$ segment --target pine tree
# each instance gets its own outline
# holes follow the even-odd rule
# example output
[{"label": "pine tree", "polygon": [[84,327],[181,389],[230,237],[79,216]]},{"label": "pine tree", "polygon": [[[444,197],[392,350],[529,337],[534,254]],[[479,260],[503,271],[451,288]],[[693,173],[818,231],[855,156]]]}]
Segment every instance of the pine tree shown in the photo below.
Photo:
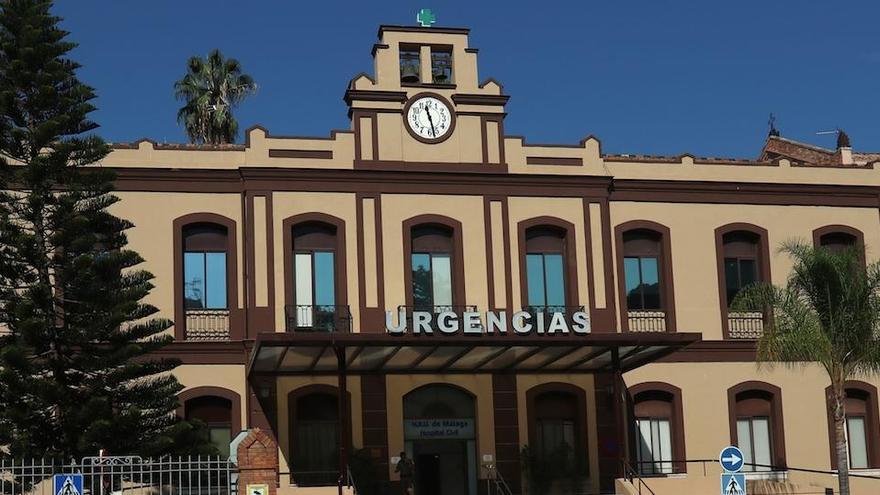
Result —
[{"label": "pine tree", "polygon": [[172,339],[165,332],[171,322],[153,317],[158,309],[141,301],[152,289],[151,274],[137,268],[143,259],[127,247],[126,230],[133,225],[109,212],[119,199],[111,193],[114,177],[112,171],[94,165],[109,153],[109,146],[91,132],[98,126],[87,118],[93,110],[94,90],[77,79],[78,64],[66,57],[75,46],[59,26],[60,19],[50,13],[52,1],[28,0],[0,0],[0,336],[0,441],[12,456],[78,458],[106,449],[111,454],[137,453],[147,455],[197,450],[205,445],[194,426],[173,417],[181,385],[169,372],[179,363],[150,355]]}]

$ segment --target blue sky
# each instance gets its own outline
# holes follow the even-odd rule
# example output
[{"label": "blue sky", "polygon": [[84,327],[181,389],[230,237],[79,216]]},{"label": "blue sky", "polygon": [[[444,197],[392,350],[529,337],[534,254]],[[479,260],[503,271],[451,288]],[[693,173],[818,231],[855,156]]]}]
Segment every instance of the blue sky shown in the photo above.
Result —
[{"label": "blue sky", "polygon": [[184,74],[186,58],[216,48],[240,60],[260,88],[237,112],[241,130],[258,123],[274,134],[327,136],[331,129],[350,127],[342,97],[347,81],[357,73],[372,71],[370,52],[379,24],[412,24],[419,7],[433,8],[441,26],[471,27],[471,46],[479,49],[480,77],[499,79],[510,96],[505,132],[535,143],[574,143],[590,133],[602,139],[604,152],[755,157],[766,138],[768,113],[774,112],[783,136],[833,147],[833,136],[816,136],[815,131],[842,127],[849,133],[856,150],[880,151],[880,37],[876,36],[880,2],[721,1],[514,2],[470,1],[416,2],[402,0],[365,2],[276,0],[153,0],[146,2],[111,0],[58,0],[54,9],[78,46],[72,56],[84,66],[79,77],[97,89],[99,133],[112,142],[125,142],[147,137],[163,142],[185,142],[185,135],[174,119],[179,103],[173,98],[172,83]]}]

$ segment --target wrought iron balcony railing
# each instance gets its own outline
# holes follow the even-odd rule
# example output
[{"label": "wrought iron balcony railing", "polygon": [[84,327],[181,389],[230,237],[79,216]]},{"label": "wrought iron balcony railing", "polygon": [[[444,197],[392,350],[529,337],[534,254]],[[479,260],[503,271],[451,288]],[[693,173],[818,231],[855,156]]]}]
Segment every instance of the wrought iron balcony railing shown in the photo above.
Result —
[{"label": "wrought iron balcony railing", "polygon": [[584,306],[547,305],[528,305],[523,310],[531,314],[534,320],[539,313],[544,314],[545,321],[550,321],[550,319],[554,313],[562,313],[567,317],[571,317],[575,313],[584,311]]},{"label": "wrought iron balcony railing", "polygon": [[302,331],[325,332],[351,332],[351,317],[349,305],[285,305],[286,327],[287,332]]},{"label": "wrought iron balcony railing", "polygon": [[627,318],[628,328],[630,332],[667,332],[666,321],[666,312],[662,310],[633,310],[627,312]]},{"label": "wrought iron balcony railing", "polygon": [[185,339],[189,341],[228,341],[230,338],[230,314],[229,310],[223,309],[185,309]]},{"label": "wrought iron balcony railing", "polygon": [[728,334],[731,339],[758,339],[763,335],[765,315],[762,311],[730,311],[727,316],[728,320]]}]

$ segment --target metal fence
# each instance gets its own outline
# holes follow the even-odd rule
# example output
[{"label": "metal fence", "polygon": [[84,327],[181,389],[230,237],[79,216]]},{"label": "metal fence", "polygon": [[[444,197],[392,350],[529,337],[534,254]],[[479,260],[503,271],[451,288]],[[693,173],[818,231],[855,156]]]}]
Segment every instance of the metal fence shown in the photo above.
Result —
[{"label": "metal fence", "polygon": [[[238,474],[234,463],[221,457],[183,456],[154,459],[144,459],[140,457],[87,457],[78,462],[73,461],[65,462],[42,459],[23,460],[19,459],[0,458],[0,495],[76,495],[81,488],[79,495],[238,495]],[[62,483],[68,476],[77,481],[65,489]],[[61,487],[55,487],[55,475],[63,475]]]}]

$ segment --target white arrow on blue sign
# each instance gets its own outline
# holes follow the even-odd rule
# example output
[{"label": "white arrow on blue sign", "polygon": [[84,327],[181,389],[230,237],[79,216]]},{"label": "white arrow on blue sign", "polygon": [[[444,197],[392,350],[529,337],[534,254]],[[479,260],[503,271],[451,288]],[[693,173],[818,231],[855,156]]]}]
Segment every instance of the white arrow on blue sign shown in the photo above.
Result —
[{"label": "white arrow on blue sign", "polygon": [[744,457],[742,451],[735,446],[728,446],[722,450],[719,456],[719,461],[722,467],[725,472],[735,473],[741,471],[743,467]]},{"label": "white arrow on blue sign", "polygon": [[80,474],[56,474],[53,478],[53,493],[56,495],[84,495],[83,486],[83,476]]}]

